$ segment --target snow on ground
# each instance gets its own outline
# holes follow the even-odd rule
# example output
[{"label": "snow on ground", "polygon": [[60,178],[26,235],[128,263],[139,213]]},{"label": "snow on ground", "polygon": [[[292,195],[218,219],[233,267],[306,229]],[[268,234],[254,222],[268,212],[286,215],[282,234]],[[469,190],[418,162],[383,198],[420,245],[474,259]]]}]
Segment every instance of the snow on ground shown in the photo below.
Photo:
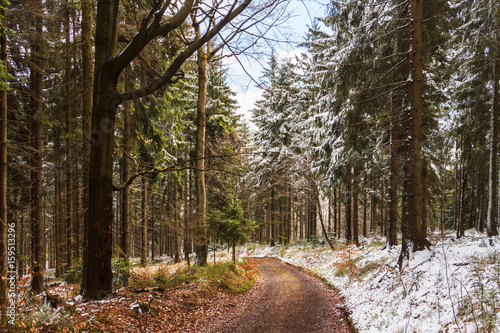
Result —
[{"label": "snow on ground", "polygon": [[270,256],[309,270],[315,273],[337,288],[344,297],[354,323],[361,332],[499,332],[500,320],[500,239],[494,238],[491,245],[489,240],[485,235],[469,231],[464,238],[457,240],[451,232],[442,237],[437,235],[432,236],[433,247],[429,250],[417,252],[401,271],[397,265],[400,246],[387,250],[381,250],[384,243],[384,238],[362,239],[363,245],[358,248],[337,243],[338,251],[333,252],[327,246],[298,243],[291,246],[276,246],[252,245],[245,249],[239,248],[239,255]]}]

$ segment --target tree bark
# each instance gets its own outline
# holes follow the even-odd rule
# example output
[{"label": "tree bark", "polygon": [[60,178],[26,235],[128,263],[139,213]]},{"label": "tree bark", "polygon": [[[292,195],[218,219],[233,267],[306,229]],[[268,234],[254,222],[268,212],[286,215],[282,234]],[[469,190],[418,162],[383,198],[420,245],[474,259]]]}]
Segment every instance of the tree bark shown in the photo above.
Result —
[{"label": "tree bark", "polygon": [[460,238],[464,236],[464,228],[465,214],[466,206],[465,208],[466,202],[465,194],[467,183],[467,173],[465,169],[465,165],[462,165],[461,170],[460,184],[459,191],[459,214],[457,226],[456,233],[457,238]]},{"label": "tree bark", "polygon": [[66,160],[64,166],[65,166],[66,186],[66,222],[67,244],[68,250],[66,254],[68,266],[72,264],[74,251],[74,231],[72,227],[74,203],[73,198],[73,192],[74,188],[73,183],[73,155],[72,138],[73,134],[72,123],[72,88],[71,74],[72,68],[71,59],[70,22],[70,12],[69,3],[65,3],[65,10],[64,31],[65,35],[65,61],[64,89],[65,99],[64,103],[65,109],[66,143]]},{"label": "tree bark", "polygon": [[[59,136],[59,130],[55,129],[54,150],[54,162],[55,166],[54,170],[55,196],[54,219],[56,236],[56,277],[61,277],[65,271],[64,258],[63,260],[64,247],[63,224],[61,211],[62,199],[61,173],[59,167],[61,164],[61,150]],[[60,126],[56,125],[56,129]]]},{"label": "tree bark", "polygon": [[[276,206],[276,191],[274,185],[271,190],[270,202],[269,219],[269,230],[270,244],[271,246],[275,246],[275,232],[274,234],[275,228],[274,228],[276,217],[276,212],[275,214]],[[310,219],[307,220],[310,221]]]},{"label": "tree bark", "polygon": [[[129,266],[130,248],[129,250],[130,228],[130,190],[128,186],[122,190],[121,223],[121,256],[124,260],[126,265]],[[124,102],[123,113],[123,146],[124,152],[122,159],[122,182],[126,182],[130,176],[130,160],[128,154],[130,154],[132,148],[131,143],[131,101]],[[125,71],[125,90],[129,90],[133,87],[130,70],[129,66]],[[123,279],[123,286],[127,286],[129,277],[128,273],[125,273]]]},{"label": "tree bark", "polygon": [[338,202],[337,194],[337,190],[335,186],[333,189],[333,229],[334,237],[339,238],[339,234],[338,221],[339,217],[337,213],[337,200]]},{"label": "tree bark", "polygon": [[165,233],[165,223],[163,213],[163,206],[165,205],[166,199],[165,201],[166,195],[164,188],[165,189],[166,188],[165,183],[167,181],[167,177],[163,176],[160,181],[159,190],[161,194],[160,193],[159,206],[159,255],[161,256],[165,254],[165,243],[164,239]]},{"label": "tree bark", "polygon": [[353,182],[353,187],[352,210],[352,242],[357,246],[359,246],[359,209],[358,211],[359,205],[359,195],[358,176],[358,172],[357,167],[354,167],[352,176]]},{"label": "tree bark", "polygon": [[84,235],[82,243],[83,251],[85,253],[88,234],[87,227],[89,223],[89,183],[90,161],[91,145],[90,141],[91,137],[91,118],[93,103],[93,98],[92,94],[93,84],[92,80],[93,76],[92,63],[93,63],[92,42],[92,24],[93,20],[92,13],[92,0],[81,0],[82,13],[81,24],[81,50],[82,54],[81,58],[82,74],[82,141],[83,145],[82,148],[83,157],[82,161],[83,183],[83,197],[82,195]]},{"label": "tree bark", "polygon": [[[32,260],[33,268],[31,285],[32,289],[35,293],[39,293],[43,291],[44,286],[43,275],[43,271],[45,264],[43,236],[44,238],[43,217],[42,186],[42,133],[40,125],[36,115],[42,110],[42,94],[43,90],[42,81],[43,60],[42,47],[42,22],[41,11],[35,10],[39,14],[34,18],[35,26],[35,36],[32,45],[32,64],[30,69],[31,73],[31,99],[30,103],[31,117],[31,142],[32,146],[31,161],[31,214],[32,236]],[[39,0],[35,1],[35,8],[42,8],[42,2]]]},{"label": "tree bark", "polygon": [[427,212],[428,192],[429,192],[428,187],[429,186],[428,182],[428,178],[427,163],[426,158],[422,159],[422,228],[423,236],[427,238]]},{"label": "tree bark", "polygon": [[411,30],[410,72],[411,77],[410,90],[410,97],[411,97],[408,126],[407,151],[407,158],[405,178],[405,185],[403,197],[407,206],[407,214],[404,218],[403,225],[403,239],[401,253],[398,261],[400,266],[411,257],[414,252],[422,250],[430,245],[429,241],[424,237],[421,215],[422,213],[421,201],[422,197],[421,180],[421,149],[420,144],[422,120],[423,96],[422,90],[423,86],[423,63],[422,59],[423,51],[423,0],[412,0],[410,9],[411,15]]},{"label": "tree bark", "polygon": [[351,179],[351,171],[350,166],[347,166],[348,170],[346,172],[346,191],[345,214],[345,238],[346,242],[352,242],[352,199],[351,188],[352,190],[351,184],[352,180]]},{"label": "tree bark", "polygon": [[468,228],[471,229],[475,227],[476,223],[475,224],[476,218],[477,206],[477,202],[476,198],[480,197],[479,193],[476,190],[476,182],[477,174],[474,174],[471,178],[471,198],[469,219]]},{"label": "tree bark", "polygon": [[95,42],[95,60],[93,106],[91,128],[91,148],[89,178],[89,218],[86,222],[85,229],[87,243],[84,255],[84,260],[81,293],[86,299],[99,299],[112,292],[112,278],[111,263],[112,251],[113,199],[112,195],[114,132],[117,103],[115,103],[118,74],[111,71],[110,66],[105,64],[115,51],[116,46],[118,7],[119,1],[115,0],[107,1],[98,1]]},{"label": "tree bark", "polygon": [[446,184],[447,178],[446,167],[446,163],[443,163],[441,170],[443,181],[441,188],[440,209],[439,229],[442,237],[444,234],[445,227],[444,222],[444,211],[446,199]]},{"label": "tree bark", "polygon": [[[0,277],[7,277],[8,266],[7,253],[7,238],[8,232],[7,209],[7,169],[8,165],[7,154],[7,127],[8,123],[7,100],[7,90],[3,88],[0,91]],[[0,36],[0,60],[3,65],[1,69],[2,75],[2,85],[7,85],[7,76],[5,75],[7,71],[7,40],[4,32]],[[0,279],[0,305],[2,316],[1,320],[5,319],[6,310],[8,302],[7,293],[7,279]],[[5,18],[6,10],[0,7],[0,18],[4,18],[1,23],[3,29],[6,25]]]},{"label": "tree bark", "polygon": [[[387,229],[386,247],[388,248],[397,245],[397,228],[398,216],[397,211],[398,207],[397,188],[398,159],[398,126],[393,117],[391,117],[390,129],[390,164],[389,187],[389,219]],[[395,107],[395,101],[393,97],[393,107]]]},{"label": "tree bark", "polygon": [[[376,199],[374,194],[371,194],[370,199],[370,232],[376,232]],[[371,186],[374,192],[376,189],[376,183],[373,176],[372,177]]]},{"label": "tree bark", "polygon": [[[190,180],[189,174],[190,170],[186,170],[184,178],[184,254],[186,262],[190,267],[190,244],[189,235],[190,235],[189,231],[190,225],[189,226],[190,210],[190,190],[189,192],[190,185],[189,178]],[[187,162],[188,158],[188,148],[187,144],[185,148],[184,158]],[[186,168],[190,165],[186,162]]]},{"label": "tree bark", "polygon": [[329,193],[328,198],[327,213],[328,211],[328,219],[327,228],[329,234],[332,230],[332,195],[333,194]]},{"label": "tree bark", "polygon": [[[173,222],[174,254],[174,262],[177,263],[181,262],[179,240],[180,240],[179,236],[181,233],[180,214],[179,196],[179,192],[177,180],[176,176],[172,187],[173,203],[174,207],[173,212]],[[177,160],[177,148],[175,148],[175,156]]]},{"label": "tree bark", "polygon": [[[197,53],[198,69],[198,93],[197,116],[196,159],[196,187],[197,203],[196,228],[197,232],[196,243],[197,265],[206,267],[207,263],[208,250],[206,230],[207,200],[205,178],[205,171],[203,170],[205,166],[205,159],[206,121],[206,105],[207,83],[207,74],[208,58],[205,46],[201,46]],[[198,38],[200,35],[200,29],[198,25],[195,32]]]},{"label": "tree bark", "polygon": [[498,236],[498,165],[497,167],[498,159],[497,155],[498,153],[498,126],[499,102],[499,84],[500,58],[498,58],[493,60],[493,97],[491,110],[490,129],[490,150],[489,173],[489,187],[488,185],[489,193],[488,207],[487,222],[487,233],[488,237]]},{"label": "tree bark", "polygon": [[485,175],[481,174],[480,177],[480,184],[479,188],[484,189],[480,191],[481,195],[480,193],[479,206],[480,204],[478,218],[477,222],[476,229],[478,232],[483,233],[484,231],[485,224],[487,213],[487,198],[486,191],[484,190],[486,187]]},{"label": "tree bark", "polygon": [[[287,221],[286,232],[285,238],[286,236],[286,244],[290,244],[290,243],[292,239],[292,208],[292,202],[293,190],[290,184],[287,184],[286,209],[286,217]],[[249,212],[249,199],[248,202],[248,209],[247,209]]]},{"label": "tree bark", "polygon": [[142,220],[141,237],[141,250],[140,263],[141,267],[147,266],[148,252],[148,230],[147,207],[147,182],[145,176],[142,179],[142,202],[141,207],[142,211],[142,215],[141,222]]}]

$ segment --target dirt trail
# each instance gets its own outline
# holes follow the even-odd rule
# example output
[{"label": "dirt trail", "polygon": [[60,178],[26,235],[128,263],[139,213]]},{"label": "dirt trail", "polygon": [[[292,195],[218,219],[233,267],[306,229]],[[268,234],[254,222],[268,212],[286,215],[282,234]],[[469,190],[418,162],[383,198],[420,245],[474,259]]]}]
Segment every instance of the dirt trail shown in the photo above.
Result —
[{"label": "dirt trail", "polygon": [[221,333],[231,332],[246,333],[256,333],[260,332],[273,333],[347,332],[351,332],[347,324],[342,301],[336,292],[328,288],[318,279],[294,267],[275,259],[269,258],[256,258],[260,272],[259,281],[252,292],[245,298],[238,299],[236,303],[231,305],[232,309],[223,320],[215,320],[209,331]]}]

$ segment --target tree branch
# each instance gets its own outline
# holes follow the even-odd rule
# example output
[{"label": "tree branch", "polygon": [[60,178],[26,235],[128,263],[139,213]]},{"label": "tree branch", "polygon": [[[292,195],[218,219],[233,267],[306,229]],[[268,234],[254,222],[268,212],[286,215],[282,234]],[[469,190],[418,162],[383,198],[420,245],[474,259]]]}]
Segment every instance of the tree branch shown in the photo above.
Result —
[{"label": "tree branch", "polygon": [[144,48],[150,41],[161,35],[165,35],[177,28],[185,21],[192,9],[194,0],[186,0],[183,5],[176,14],[165,22],[160,25],[160,21],[171,2],[172,1],[167,1],[161,9],[154,14],[154,20],[150,25],[146,27],[149,20],[151,20],[152,13],[155,9],[156,6],[152,9],[147,18],[145,18],[139,31],[132,39],[129,44],[124,48],[120,54],[110,59],[110,64],[112,73],[119,75],[124,69]]},{"label": "tree branch", "polygon": [[229,11],[227,15],[216,24],[213,28],[208,31],[201,37],[193,41],[190,45],[175,58],[164,74],[147,85],[138,89],[120,94],[118,96],[118,103],[121,103],[125,101],[144,97],[151,94],[167,84],[174,83],[183,77],[183,75],[179,75],[178,72],[183,63],[192,55],[204,44],[210,40],[215,36],[230,22],[248,7],[252,0],[245,0],[241,5]]},{"label": "tree branch", "polygon": [[[245,155],[255,155],[260,153],[236,153],[234,154],[220,155],[216,155],[208,157],[190,159],[181,161],[171,166],[165,167],[161,169],[141,170],[136,171],[125,183],[117,185],[113,184],[113,191],[120,191],[126,188],[132,184],[136,178],[146,175],[151,174],[156,174],[173,171],[179,171],[188,169],[197,170],[201,169],[193,165],[185,165],[202,159],[207,160],[207,159],[220,158],[231,157]],[[217,169],[206,168],[202,169],[202,171],[221,171],[235,175],[239,175],[234,173],[225,170]]]}]

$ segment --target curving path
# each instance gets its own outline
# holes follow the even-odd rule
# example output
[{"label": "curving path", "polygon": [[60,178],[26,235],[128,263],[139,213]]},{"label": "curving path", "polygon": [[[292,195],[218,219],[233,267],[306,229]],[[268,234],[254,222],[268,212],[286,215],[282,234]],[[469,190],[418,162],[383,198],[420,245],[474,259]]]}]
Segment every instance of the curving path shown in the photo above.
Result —
[{"label": "curving path", "polygon": [[238,299],[222,321],[216,319],[209,332],[268,333],[352,332],[347,323],[347,318],[342,301],[336,292],[330,289],[317,278],[313,277],[299,269],[275,259],[269,258],[255,258],[260,271],[259,281],[247,298]]}]

